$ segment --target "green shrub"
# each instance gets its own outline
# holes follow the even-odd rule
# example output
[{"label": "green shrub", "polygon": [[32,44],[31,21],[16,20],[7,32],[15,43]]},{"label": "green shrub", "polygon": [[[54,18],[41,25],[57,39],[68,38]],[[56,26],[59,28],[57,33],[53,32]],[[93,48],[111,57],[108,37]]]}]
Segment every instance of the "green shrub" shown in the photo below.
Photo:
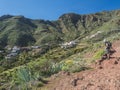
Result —
[{"label": "green shrub", "polygon": [[40,81],[37,85],[37,87],[42,87],[44,84],[41,82]]},{"label": "green shrub", "polygon": [[59,63],[51,63],[51,66],[49,70],[51,71],[48,71],[52,74],[59,73],[57,72],[61,71],[61,67],[63,66]]},{"label": "green shrub", "polygon": [[4,69],[1,65],[0,68],[0,73],[4,71],[5,69],[5,67]]},{"label": "green shrub", "polygon": [[35,78],[31,73],[31,72],[28,68],[24,67],[21,67],[19,68],[12,73],[12,78],[11,85],[11,89],[16,88],[14,87],[18,88],[20,85],[21,90],[29,90],[27,89],[31,87],[27,84],[30,84],[31,81],[35,80]]},{"label": "green shrub", "polygon": [[58,69],[58,66],[56,70],[61,71],[61,70],[71,72],[79,72],[84,70],[89,69],[86,65],[86,63],[84,61],[80,60],[65,60],[67,61],[62,61],[58,64],[59,68]]},{"label": "green shrub", "polygon": [[96,59],[100,59],[101,58],[104,53],[105,55],[105,51],[102,49],[98,50],[94,55],[93,58]]},{"label": "green shrub", "polygon": [[0,87],[0,90],[7,90],[3,87]]},{"label": "green shrub", "polygon": [[67,71],[69,71],[69,68],[74,64],[73,60],[68,60],[64,62],[62,66],[62,70]]}]

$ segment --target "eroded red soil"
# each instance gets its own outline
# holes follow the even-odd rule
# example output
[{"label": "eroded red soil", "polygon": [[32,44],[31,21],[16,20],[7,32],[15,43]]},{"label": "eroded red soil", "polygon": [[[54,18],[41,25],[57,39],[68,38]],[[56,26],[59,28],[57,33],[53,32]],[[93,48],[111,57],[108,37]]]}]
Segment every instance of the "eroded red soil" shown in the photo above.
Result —
[{"label": "eroded red soil", "polygon": [[[100,65],[97,63],[96,63],[92,65],[91,65],[93,69],[84,71],[78,73],[70,74],[69,76],[69,74],[64,72],[60,72],[58,75],[57,73],[55,77],[54,75],[52,79],[51,77],[50,83],[53,84],[50,88],[48,84],[48,90],[120,90],[120,41],[116,41],[115,43],[114,41],[113,47],[116,51],[111,57],[109,60],[104,60]],[[56,78],[60,77],[59,78],[59,79]]]}]

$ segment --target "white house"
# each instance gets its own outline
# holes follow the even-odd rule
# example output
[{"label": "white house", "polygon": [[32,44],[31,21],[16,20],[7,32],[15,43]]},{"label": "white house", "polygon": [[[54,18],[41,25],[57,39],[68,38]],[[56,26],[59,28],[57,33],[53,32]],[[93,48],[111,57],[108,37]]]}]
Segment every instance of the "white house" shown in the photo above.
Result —
[{"label": "white house", "polygon": [[16,46],[14,46],[11,51],[11,52],[4,58],[9,59],[18,55],[20,51],[20,48]]},{"label": "white house", "polygon": [[76,46],[76,42],[74,41],[69,41],[71,42],[66,42],[62,44],[61,43],[61,48],[66,48],[64,49],[69,48]]}]

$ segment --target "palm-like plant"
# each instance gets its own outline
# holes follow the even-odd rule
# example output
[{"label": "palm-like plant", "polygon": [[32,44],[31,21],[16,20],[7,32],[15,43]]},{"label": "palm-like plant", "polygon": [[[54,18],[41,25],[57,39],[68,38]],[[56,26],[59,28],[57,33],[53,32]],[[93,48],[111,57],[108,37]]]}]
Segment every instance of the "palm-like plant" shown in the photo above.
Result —
[{"label": "palm-like plant", "polygon": [[13,86],[18,86],[19,90],[28,90],[29,87],[31,87],[31,82],[29,82],[35,80],[35,76],[34,78],[33,76],[28,68],[22,67],[21,67],[15,72],[17,73],[13,76],[12,85]]}]

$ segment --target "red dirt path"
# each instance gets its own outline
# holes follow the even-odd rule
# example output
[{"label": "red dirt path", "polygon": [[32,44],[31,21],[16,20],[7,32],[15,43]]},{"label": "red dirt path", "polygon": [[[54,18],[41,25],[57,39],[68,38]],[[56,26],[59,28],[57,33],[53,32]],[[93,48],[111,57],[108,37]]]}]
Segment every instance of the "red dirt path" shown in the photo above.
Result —
[{"label": "red dirt path", "polygon": [[[91,66],[95,69],[83,71],[81,72],[68,75],[66,73],[62,72],[55,77],[59,77],[59,79],[55,80],[57,79],[51,79],[50,83],[51,82],[53,84],[52,87],[48,88],[48,90],[120,90],[120,57],[119,59],[120,55],[120,41],[116,41],[115,43],[114,41],[113,47],[116,51],[109,60],[105,60],[100,64],[102,65],[94,64]],[[63,73],[63,74],[61,77],[61,73]]]}]

